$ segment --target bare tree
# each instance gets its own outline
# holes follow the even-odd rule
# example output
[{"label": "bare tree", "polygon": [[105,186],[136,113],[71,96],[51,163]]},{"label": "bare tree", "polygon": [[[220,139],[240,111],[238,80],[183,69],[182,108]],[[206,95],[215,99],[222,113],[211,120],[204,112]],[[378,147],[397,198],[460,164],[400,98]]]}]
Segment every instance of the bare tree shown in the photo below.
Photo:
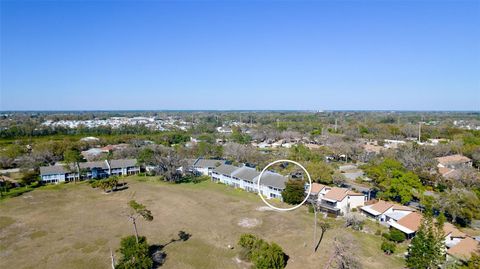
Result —
[{"label": "bare tree", "polygon": [[336,268],[341,269],[358,269],[362,268],[362,267],[357,257],[356,252],[357,247],[353,238],[349,235],[345,234],[344,236],[340,237],[335,237],[333,245],[333,252],[329,260],[326,264],[324,268],[327,269],[333,265],[335,269]]}]

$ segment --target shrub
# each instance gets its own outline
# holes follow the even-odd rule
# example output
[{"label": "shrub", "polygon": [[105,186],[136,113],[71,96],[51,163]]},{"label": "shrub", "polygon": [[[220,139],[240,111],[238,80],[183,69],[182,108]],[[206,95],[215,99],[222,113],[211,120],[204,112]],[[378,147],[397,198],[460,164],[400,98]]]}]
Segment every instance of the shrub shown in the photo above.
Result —
[{"label": "shrub", "polygon": [[390,233],[382,233],[382,237],[383,237],[388,240],[392,240],[390,238]]},{"label": "shrub", "polygon": [[397,229],[391,229],[389,236],[389,240],[396,242],[402,242],[407,239],[404,233]]},{"label": "shrub", "polygon": [[281,247],[275,243],[269,243],[251,234],[243,234],[240,238],[238,243],[242,248],[240,255],[241,257],[251,261],[257,269],[281,269],[285,267],[286,263],[285,259],[285,255]]},{"label": "shrub", "polygon": [[314,213],[315,212],[313,206],[312,205],[308,205],[308,212],[310,213]]},{"label": "shrub", "polygon": [[396,247],[395,243],[384,240],[381,245],[381,250],[385,253],[389,255],[395,252]]},{"label": "shrub", "polygon": [[382,234],[382,233],[381,229],[377,229],[375,233],[376,236],[377,234],[377,236]]},{"label": "shrub", "polygon": [[121,239],[121,246],[119,250],[123,257],[119,260],[119,264],[115,268],[123,269],[132,268],[144,269],[148,269],[152,268],[153,261],[149,254],[149,247],[146,238],[143,236],[138,238],[139,242],[137,244],[135,236],[129,236]]}]

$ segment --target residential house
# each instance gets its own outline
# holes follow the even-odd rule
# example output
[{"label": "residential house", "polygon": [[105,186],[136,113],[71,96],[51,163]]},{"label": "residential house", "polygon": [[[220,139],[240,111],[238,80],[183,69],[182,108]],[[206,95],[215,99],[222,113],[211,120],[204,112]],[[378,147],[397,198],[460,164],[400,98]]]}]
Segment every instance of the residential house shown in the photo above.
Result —
[{"label": "residential house", "polygon": [[453,224],[449,223],[444,223],[443,230],[445,234],[445,243],[447,250],[446,249],[447,256],[447,260],[459,260],[465,262],[470,258],[472,253],[480,254],[480,242],[470,237],[456,228]]},{"label": "residential house", "polygon": [[362,213],[368,217],[373,218],[383,223],[387,222],[391,220],[397,221],[407,215],[415,211],[415,210],[409,207],[388,202],[381,200],[377,202],[377,203],[361,207]]},{"label": "residential house", "polygon": [[[332,189],[331,188],[331,187],[321,184],[317,183],[312,183],[312,188],[309,197],[308,201],[311,203],[318,203],[322,200],[321,199],[325,194],[327,192]],[[309,187],[308,183],[305,187],[305,192],[307,195]]]},{"label": "residential house", "polygon": [[232,185],[232,181],[231,174],[236,170],[240,168],[238,167],[233,165],[223,164],[219,166],[215,168],[214,168],[211,174],[212,180],[214,182],[221,183],[229,185]]},{"label": "residential house", "polygon": [[339,215],[344,215],[349,212],[353,209],[364,205],[366,198],[364,194],[354,192],[344,188],[333,187],[333,188],[324,194],[319,200],[318,207],[322,210]]},{"label": "residential house", "polygon": [[140,172],[140,168],[135,159],[121,159],[119,160],[87,162],[69,165],[59,164],[51,166],[44,166],[40,167],[40,172],[41,180],[46,183],[56,183],[72,181],[76,180],[105,178],[114,175],[118,176],[136,174]]},{"label": "residential house", "polygon": [[268,198],[276,198],[282,200],[282,196],[281,192],[285,189],[285,182],[287,181],[287,177],[270,171],[266,171],[262,174],[262,178],[260,179],[260,175],[254,179],[254,184],[257,184],[259,179],[260,181],[260,190],[261,194]]},{"label": "residential house", "polygon": [[204,175],[210,176],[213,170],[217,167],[221,165],[226,163],[226,161],[224,160],[220,160],[208,159],[198,158],[192,163],[190,160],[189,165],[190,169],[191,169],[195,172]]},{"label": "residential house", "polygon": [[456,155],[452,155],[441,157],[435,158],[435,159],[438,163],[437,167],[440,168],[458,169],[472,166],[472,160],[469,158],[465,156],[458,154],[454,154]]},{"label": "residential house", "polygon": [[422,215],[419,213],[415,212],[411,212],[403,217],[397,220],[396,220],[392,218],[387,221],[387,224],[391,227],[393,227],[405,233],[407,237],[408,238],[412,238],[421,225]]}]

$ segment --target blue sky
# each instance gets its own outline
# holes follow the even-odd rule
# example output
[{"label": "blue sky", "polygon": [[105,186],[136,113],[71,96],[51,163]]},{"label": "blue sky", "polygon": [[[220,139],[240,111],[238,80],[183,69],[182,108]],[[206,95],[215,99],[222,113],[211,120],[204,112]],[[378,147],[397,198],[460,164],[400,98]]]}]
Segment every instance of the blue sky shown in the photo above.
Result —
[{"label": "blue sky", "polygon": [[480,110],[480,1],[256,1],[171,1],[167,2],[153,1],[138,2],[120,1],[1,1],[1,55],[0,110],[189,109],[313,109],[452,110]]}]

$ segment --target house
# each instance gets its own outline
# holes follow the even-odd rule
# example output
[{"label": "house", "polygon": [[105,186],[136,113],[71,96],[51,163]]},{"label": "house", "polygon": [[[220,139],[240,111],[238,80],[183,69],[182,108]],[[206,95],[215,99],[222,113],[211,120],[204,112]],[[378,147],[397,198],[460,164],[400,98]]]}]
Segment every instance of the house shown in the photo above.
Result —
[{"label": "house", "polygon": [[327,191],[319,200],[317,204],[320,209],[325,211],[339,215],[343,215],[349,212],[354,208],[364,205],[366,198],[364,194],[354,192],[344,188],[333,187],[333,188]]},{"label": "house", "polygon": [[[260,173],[255,169],[247,166],[239,167],[231,165],[223,164],[213,169],[211,173],[212,181],[222,183],[236,188],[240,188],[249,192],[258,192],[257,184],[259,179]],[[265,171],[260,182],[260,193],[269,199],[273,198],[282,199],[281,193],[285,188],[286,177],[270,171]]]},{"label": "house", "polygon": [[435,158],[435,159],[438,163],[437,167],[440,168],[458,169],[472,166],[472,160],[469,158],[465,156],[458,154],[454,154],[456,155],[452,155],[441,157]]},{"label": "house", "polygon": [[282,200],[282,196],[281,192],[285,189],[285,182],[287,181],[287,177],[270,171],[266,171],[262,174],[262,178],[260,179],[260,175],[254,179],[254,184],[257,184],[259,179],[260,181],[260,193],[266,197],[270,199],[275,198]]},{"label": "house", "polygon": [[118,176],[136,174],[141,171],[136,159],[119,159],[119,160],[87,162],[68,165],[62,164],[58,164],[51,166],[44,166],[40,167],[40,174],[42,182],[47,183],[56,183],[72,181],[76,180],[105,178],[113,175]]},{"label": "house", "polygon": [[214,168],[211,174],[212,180],[213,182],[222,183],[228,185],[232,185],[232,181],[231,174],[236,170],[240,168],[238,167],[233,165],[223,164],[219,166],[215,168]]},{"label": "house", "polygon": [[419,228],[421,224],[422,219],[422,215],[416,212],[411,212],[403,217],[397,220],[396,220],[392,218],[387,221],[387,224],[391,227],[393,227],[405,233],[407,237],[409,239],[413,237]]},{"label": "house", "polygon": [[[331,190],[331,187],[322,184],[316,183],[312,183],[312,188],[309,197],[308,201],[311,202],[317,203],[321,201],[320,200],[324,195],[324,194],[330,190]],[[308,183],[305,187],[305,193],[308,194],[308,190],[309,188]]]},{"label": "house", "polygon": [[213,170],[217,167],[221,165],[226,163],[226,161],[225,160],[221,160],[207,159],[199,158],[192,162],[190,158],[188,167],[196,173],[197,173],[210,176]]},{"label": "house", "polygon": [[463,262],[465,262],[469,260],[473,253],[475,253],[480,254],[480,249],[479,242],[472,238],[467,236],[459,241],[458,243],[449,248],[447,248],[447,260],[459,260]]},{"label": "house", "polygon": [[387,222],[391,220],[397,221],[407,215],[415,211],[415,210],[409,207],[388,202],[381,200],[377,202],[377,203],[361,207],[362,214],[368,217],[373,218],[381,222]]},{"label": "house", "polygon": [[55,183],[69,181],[73,181],[79,179],[79,170],[78,166],[74,165],[67,165],[58,164],[51,166],[44,166],[40,167],[40,171],[41,181],[45,183]]}]

